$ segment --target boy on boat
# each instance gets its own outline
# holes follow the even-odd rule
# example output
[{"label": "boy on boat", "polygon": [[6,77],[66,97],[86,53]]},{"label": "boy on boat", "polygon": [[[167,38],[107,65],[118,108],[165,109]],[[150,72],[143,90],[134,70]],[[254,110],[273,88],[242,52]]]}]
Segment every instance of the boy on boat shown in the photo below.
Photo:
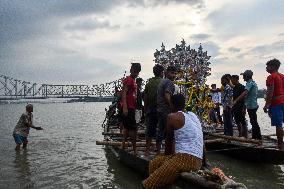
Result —
[{"label": "boy on boat", "polygon": [[223,92],[222,93],[222,97],[223,115],[224,131],[224,135],[233,136],[233,130],[232,119],[232,115],[231,110],[232,112],[233,96],[233,90],[231,86],[230,85],[230,80],[226,74],[224,75],[223,75],[221,79],[221,83],[224,88]]},{"label": "boy on boat", "polygon": [[258,107],[257,98],[257,94],[258,88],[256,82],[252,79],[253,73],[251,70],[247,70],[244,72],[240,74],[244,76],[243,77],[244,81],[246,81],[245,91],[238,97],[234,100],[233,104],[235,104],[242,99],[246,98],[245,99],[245,103],[246,107],[250,120],[250,122],[252,126],[252,139],[262,140],[261,132],[257,119],[257,112],[259,105]]},{"label": "boy on boat", "polygon": [[32,128],[38,130],[42,130],[42,128],[40,127],[35,127],[33,124],[33,113],[32,115],[33,110],[33,106],[32,104],[28,104],[26,107],[26,112],[22,114],[17,124],[14,129],[13,134],[14,139],[16,144],[16,148],[15,149],[16,151],[20,150],[21,145],[23,144],[23,149],[26,149],[27,147],[28,142],[27,137],[28,137],[30,128]]},{"label": "boy on boat", "polygon": [[157,102],[158,122],[158,128],[156,142],[157,150],[157,154],[161,153],[160,152],[162,142],[164,139],[164,134],[167,123],[167,117],[171,112],[170,104],[171,98],[175,91],[175,86],[173,82],[175,79],[177,72],[177,71],[176,67],[172,66],[168,66],[165,73],[165,78],[161,80],[161,81],[158,86],[157,91]]},{"label": "boy on boat", "polygon": [[220,124],[222,125],[223,123],[220,113],[221,98],[221,94],[220,89],[218,89],[216,88],[216,84],[212,84],[211,87],[210,94],[212,97],[212,99],[215,105],[214,110],[214,111],[217,115],[218,116],[214,116],[214,120],[213,120],[216,124]]},{"label": "boy on boat", "polygon": [[144,105],[146,116],[146,146],[145,155],[147,156],[149,155],[152,139],[156,138],[156,131],[158,122],[157,107],[157,88],[163,77],[164,68],[161,64],[156,64],[153,68],[154,77],[150,78],[148,82],[145,87],[144,94]]},{"label": "boy on boat", "polygon": [[185,97],[181,94],[177,94],[172,96],[171,101],[173,113],[169,114],[167,118],[166,138],[165,155],[158,155],[150,162],[149,167],[149,177],[143,181],[143,185],[146,189],[150,189],[161,188],[169,184],[173,183],[180,173],[184,172],[195,171],[199,170],[202,166],[203,150],[203,134],[200,122],[198,118],[194,113],[190,112],[185,113],[183,111],[185,107]]},{"label": "boy on boat", "polygon": [[278,148],[282,151],[284,151],[283,138],[283,131],[282,124],[284,121],[284,75],[278,72],[281,62],[277,59],[271,59],[273,60],[269,60],[266,64],[266,71],[271,74],[267,77],[266,83],[267,89],[266,101],[265,105],[263,109],[265,113],[269,112],[268,113],[271,118],[271,125],[276,127],[276,132],[278,143]]},{"label": "boy on boat", "polygon": [[123,150],[125,147],[125,143],[128,136],[130,136],[131,141],[132,143],[133,149],[135,156],[137,153],[136,144],[137,130],[137,126],[135,118],[136,103],[137,95],[137,87],[135,79],[138,77],[140,70],[141,72],[141,67],[140,63],[131,63],[130,75],[126,77],[123,81],[122,96],[122,107],[123,115],[122,119],[123,125],[123,133],[124,139],[122,145]]}]

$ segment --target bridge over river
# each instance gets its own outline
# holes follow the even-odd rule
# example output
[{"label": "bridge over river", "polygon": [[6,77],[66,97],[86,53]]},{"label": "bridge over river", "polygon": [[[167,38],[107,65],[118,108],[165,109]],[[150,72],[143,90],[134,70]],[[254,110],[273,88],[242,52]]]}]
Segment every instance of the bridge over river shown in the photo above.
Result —
[{"label": "bridge over river", "polygon": [[122,78],[108,83],[96,85],[68,85],[46,84],[41,84],[29,82],[3,75],[0,75],[0,100],[23,99],[29,99],[52,98],[67,98],[90,97],[108,97],[113,95],[116,86],[119,87],[122,85]]}]

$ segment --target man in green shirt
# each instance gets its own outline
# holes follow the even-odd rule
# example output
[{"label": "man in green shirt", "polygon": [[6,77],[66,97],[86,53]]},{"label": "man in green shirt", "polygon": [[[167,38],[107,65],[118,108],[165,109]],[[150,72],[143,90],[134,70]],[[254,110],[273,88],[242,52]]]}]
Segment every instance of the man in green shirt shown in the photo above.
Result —
[{"label": "man in green shirt", "polygon": [[149,154],[152,138],[156,138],[156,130],[158,122],[157,111],[157,89],[160,82],[163,77],[163,73],[164,69],[162,65],[156,64],[153,68],[154,77],[150,78],[148,82],[145,87],[144,94],[144,108],[146,115],[146,148],[145,155],[148,156]]}]

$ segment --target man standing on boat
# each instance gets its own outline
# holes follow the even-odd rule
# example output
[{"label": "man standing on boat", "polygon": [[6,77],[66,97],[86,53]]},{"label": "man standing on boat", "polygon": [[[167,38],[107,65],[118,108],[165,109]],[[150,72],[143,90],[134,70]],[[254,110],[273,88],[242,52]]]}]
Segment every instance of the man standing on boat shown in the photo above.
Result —
[{"label": "man standing on boat", "polygon": [[123,123],[123,133],[124,139],[122,144],[122,148],[125,148],[125,143],[128,136],[129,134],[133,147],[134,154],[138,153],[137,152],[136,145],[137,130],[137,126],[135,118],[136,101],[137,93],[137,86],[135,80],[138,76],[140,71],[141,71],[141,67],[140,63],[131,63],[130,76],[128,76],[123,80],[122,97],[122,101],[123,119],[122,117]]},{"label": "man standing on boat", "polygon": [[230,81],[227,75],[223,75],[221,79],[221,83],[224,88],[222,95],[223,116],[224,128],[224,135],[233,136],[233,132],[232,117],[231,108],[232,110],[233,96],[233,90],[230,85]]},{"label": "man standing on boat", "polygon": [[[243,137],[247,138],[247,127],[245,115],[246,115],[246,110],[244,98],[242,99],[241,99],[233,106],[232,111],[235,121],[238,127],[239,135],[239,137]],[[240,83],[239,82],[239,76],[237,75],[232,75],[231,79],[233,86],[234,84],[233,93],[233,99],[236,100],[245,90],[245,86]]]},{"label": "man standing on boat", "polygon": [[257,112],[259,105],[258,107],[257,98],[257,93],[258,89],[257,85],[253,79],[252,80],[253,73],[251,70],[247,70],[243,73],[240,74],[243,75],[244,82],[245,80],[246,82],[245,90],[236,100],[235,99],[233,104],[235,104],[242,99],[245,98],[245,103],[252,127],[252,139],[256,139],[261,140],[262,138],[260,128],[257,119]]},{"label": "man standing on boat", "polygon": [[146,189],[150,189],[161,188],[170,184],[174,182],[181,172],[185,172],[196,171],[200,169],[202,165],[203,151],[203,134],[200,122],[198,118],[194,113],[190,112],[185,113],[183,111],[185,107],[185,97],[181,94],[177,94],[172,96],[171,102],[173,111],[173,113],[169,114],[167,118],[166,146],[165,151],[165,155],[158,155],[150,162],[149,167],[149,177],[143,181],[143,185]]},{"label": "man standing on boat", "polygon": [[176,76],[177,69],[173,66],[168,66],[166,70],[165,77],[167,78],[162,79],[158,86],[157,93],[157,102],[158,122],[158,127],[156,144],[157,146],[157,154],[161,153],[160,152],[162,142],[164,139],[164,134],[167,122],[167,117],[171,112],[170,106],[171,96],[174,94],[175,90],[175,86],[173,82]]},{"label": "man standing on boat", "polygon": [[148,156],[150,151],[151,142],[153,138],[156,138],[156,131],[158,122],[157,107],[157,88],[163,77],[164,68],[161,64],[156,64],[153,68],[154,77],[150,78],[148,82],[145,87],[144,94],[144,106],[146,114],[146,146],[145,155]]},{"label": "man standing on boat", "polygon": [[271,118],[271,125],[276,127],[276,132],[278,143],[278,148],[283,151],[284,151],[283,138],[283,131],[282,124],[284,121],[284,75],[278,72],[281,62],[277,59],[271,59],[273,60],[269,60],[266,64],[266,71],[271,74],[267,77],[266,83],[267,89],[266,102],[264,108],[263,108],[265,113],[269,112],[268,113]]}]

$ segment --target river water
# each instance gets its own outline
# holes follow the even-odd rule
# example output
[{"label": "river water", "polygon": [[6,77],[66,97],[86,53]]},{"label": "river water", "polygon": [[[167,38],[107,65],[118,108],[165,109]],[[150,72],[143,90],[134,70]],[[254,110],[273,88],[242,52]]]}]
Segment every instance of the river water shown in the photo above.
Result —
[{"label": "river water", "polygon": [[[22,188],[113,188],[130,189],[141,188],[140,184],[143,178],[130,169],[124,166],[107,150],[102,146],[97,146],[94,141],[103,139],[101,134],[103,130],[101,124],[104,118],[104,110],[110,103],[103,102],[85,103],[65,103],[44,101],[46,102],[34,102],[34,125],[44,127],[43,131],[30,130],[28,149],[15,152],[15,144],[12,136],[12,132],[22,112],[24,112],[26,103],[14,104],[0,104],[0,188],[9,188],[13,189]],[[235,180],[246,184],[248,188],[263,189],[273,189],[284,188],[284,166],[259,164],[237,160],[209,152],[208,157],[210,163],[220,167],[224,171],[226,175],[232,175]],[[260,110],[258,111],[259,121],[263,134],[269,134],[274,133],[274,128],[270,127],[270,122],[268,117]],[[264,102],[261,98],[259,101],[261,108]]]}]

